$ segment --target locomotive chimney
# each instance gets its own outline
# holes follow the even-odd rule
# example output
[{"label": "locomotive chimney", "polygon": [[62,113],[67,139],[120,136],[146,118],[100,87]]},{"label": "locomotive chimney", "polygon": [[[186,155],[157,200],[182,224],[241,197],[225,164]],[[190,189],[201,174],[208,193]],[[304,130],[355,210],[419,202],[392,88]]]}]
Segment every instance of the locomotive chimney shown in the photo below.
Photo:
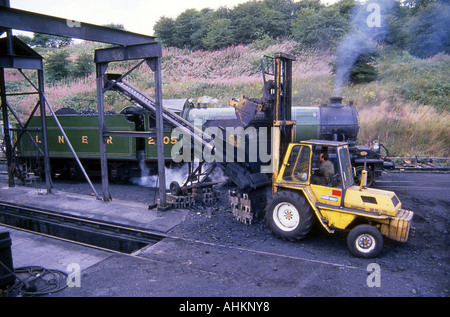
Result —
[{"label": "locomotive chimney", "polygon": [[330,106],[333,107],[340,107],[344,106],[342,104],[343,97],[331,97],[329,98],[330,102]]}]

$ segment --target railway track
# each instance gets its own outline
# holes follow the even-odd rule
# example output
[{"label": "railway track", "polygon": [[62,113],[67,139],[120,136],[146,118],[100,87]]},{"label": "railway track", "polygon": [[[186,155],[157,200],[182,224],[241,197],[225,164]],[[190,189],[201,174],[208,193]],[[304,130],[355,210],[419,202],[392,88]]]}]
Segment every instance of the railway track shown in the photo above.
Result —
[{"label": "railway track", "polygon": [[163,234],[148,231],[113,223],[106,222],[44,210],[43,209],[27,207],[9,203],[0,202],[0,223],[13,227],[52,236],[73,242],[100,248],[129,254],[138,250],[147,245],[154,244],[164,238]]},{"label": "railway track", "polygon": [[407,171],[405,170],[392,173],[390,173],[389,177],[383,177],[375,182],[374,186],[372,187],[381,189],[405,192],[415,192],[418,194],[425,192],[429,193],[434,191],[441,193],[444,197],[450,193],[450,179],[448,176],[448,171],[424,171],[426,170],[419,171],[411,170]]},{"label": "railway track", "polygon": [[430,157],[428,158],[420,158],[416,156],[414,157],[387,157],[390,161],[394,162],[394,170],[399,172],[408,171],[441,171],[443,172],[450,171],[450,167],[448,163],[450,158],[443,158],[445,157],[437,158]]},{"label": "railway track", "polygon": [[428,190],[441,191],[446,193],[450,193],[450,182],[436,182],[434,183],[430,182],[424,183],[420,183],[409,181],[378,181],[375,186],[375,188],[390,190],[399,190],[403,189],[420,190]]},{"label": "railway track", "polygon": [[324,260],[320,260],[249,248],[237,246],[232,246],[195,239],[178,237],[174,235],[151,232],[129,227],[125,227],[117,224],[103,222],[80,217],[71,216],[41,209],[26,207],[9,203],[0,202],[0,225],[52,237],[89,247],[121,253],[131,254],[141,258],[138,251],[149,245],[153,245],[165,238],[222,249],[230,249],[236,251],[263,255],[271,257],[303,261],[319,264],[352,269],[357,269],[358,267]]}]

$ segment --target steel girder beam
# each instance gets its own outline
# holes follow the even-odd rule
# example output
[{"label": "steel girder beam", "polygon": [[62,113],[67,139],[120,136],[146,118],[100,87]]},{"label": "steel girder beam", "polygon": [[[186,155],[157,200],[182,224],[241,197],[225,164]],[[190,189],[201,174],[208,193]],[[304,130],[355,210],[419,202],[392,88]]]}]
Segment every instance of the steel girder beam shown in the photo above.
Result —
[{"label": "steel girder beam", "polygon": [[86,40],[121,45],[131,45],[155,42],[154,37],[106,27],[50,16],[12,8],[0,5],[0,30],[5,29],[13,29],[69,37]]},{"label": "steel girder beam", "polygon": [[0,67],[4,68],[27,69],[32,69],[43,70],[43,59],[40,55],[30,48],[18,38],[11,35],[9,31],[8,37],[0,38]]},{"label": "steel girder beam", "polygon": [[145,59],[157,57],[162,57],[162,52],[161,45],[158,41],[154,43],[149,43],[137,45],[122,47],[117,47],[102,49],[98,49],[95,51],[94,62],[97,63],[105,63],[121,61],[137,59]]}]

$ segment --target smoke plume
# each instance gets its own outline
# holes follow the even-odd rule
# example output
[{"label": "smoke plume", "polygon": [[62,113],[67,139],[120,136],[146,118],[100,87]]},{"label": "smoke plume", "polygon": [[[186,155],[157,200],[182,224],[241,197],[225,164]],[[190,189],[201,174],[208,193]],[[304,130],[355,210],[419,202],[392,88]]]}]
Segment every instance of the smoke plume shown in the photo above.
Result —
[{"label": "smoke plume", "polygon": [[357,59],[362,54],[369,53],[375,49],[374,42],[383,40],[387,33],[387,13],[395,4],[394,0],[379,0],[377,1],[369,2],[362,5],[358,5],[354,7],[350,17],[351,27],[349,32],[339,43],[335,54],[336,62],[336,70],[334,90],[334,96],[341,96],[342,88],[347,82],[349,78],[351,68]]}]

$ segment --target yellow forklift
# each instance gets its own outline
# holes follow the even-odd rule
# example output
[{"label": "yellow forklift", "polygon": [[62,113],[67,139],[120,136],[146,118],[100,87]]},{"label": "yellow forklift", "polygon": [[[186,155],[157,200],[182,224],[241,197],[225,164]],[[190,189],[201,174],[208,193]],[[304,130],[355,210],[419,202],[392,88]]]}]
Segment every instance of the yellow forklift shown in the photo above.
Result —
[{"label": "yellow forklift", "polygon": [[[273,194],[266,207],[265,214],[266,222],[273,233],[282,239],[297,240],[304,238],[311,230],[315,218],[330,234],[340,229],[350,231],[347,238],[347,245],[352,254],[357,257],[369,258],[378,256],[383,247],[383,236],[401,242],[406,242],[408,238],[413,212],[403,209],[401,203],[394,192],[368,188],[364,184],[367,175],[364,170],[360,185],[355,185],[347,143],[343,142],[319,140],[312,140],[289,145],[284,159],[273,183]],[[326,184],[313,184],[313,158],[318,149],[323,152],[333,153],[333,164],[335,168],[335,173]]]},{"label": "yellow forklift", "polygon": [[[364,168],[359,186],[355,185],[354,176],[356,172],[351,164],[348,143],[328,140],[311,140],[292,144],[294,122],[291,115],[292,85],[292,63],[296,57],[281,53],[275,54],[274,64],[275,72],[273,90],[273,121],[272,150],[274,169],[272,175],[272,196],[268,201],[264,212],[266,221],[272,232],[281,239],[298,240],[304,238],[311,231],[314,220],[318,221],[328,233],[333,233],[337,230],[350,230],[347,239],[347,245],[351,253],[357,257],[371,258],[379,255],[383,247],[383,236],[401,242],[407,242],[414,212],[402,209],[402,205],[394,192],[367,188],[367,170]],[[313,175],[320,153],[327,153],[333,163],[334,171],[325,184],[313,184]]]},{"label": "yellow forklift", "polygon": [[[273,58],[264,57],[261,62],[264,75],[272,75],[274,80],[268,80],[264,77],[264,93],[263,102],[255,108],[268,110],[272,130],[270,139],[272,160],[271,169],[267,175],[246,173],[237,171],[234,180],[236,184],[251,184],[246,187],[240,186],[242,193],[230,192],[230,200],[234,217],[246,223],[251,223],[254,214],[259,215],[261,210],[271,231],[280,238],[291,240],[300,240],[308,235],[316,219],[327,232],[333,233],[337,230],[349,230],[347,244],[353,256],[369,258],[378,256],[383,247],[383,236],[398,241],[407,242],[414,212],[402,209],[402,205],[394,192],[374,189],[366,187],[368,169],[365,165],[361,174],[361,184],[355,184],[354,176],[357,171],[352,167],[348,142],[338,138],[339,112],[336,112],[331,124],[336,136],[326,140],[312,140],[293,143],[296,122],[292,118],[292,62],[296,60],[295,56],[277,52]],[[328,176],[326,182],[321,184],[314,183],[320,153],[326,153],[333,165],[334,172]],[[250,100],[244,100],[243,105],[251,104]],[[230,163],[227,170],[233,170]],[[251,182],[256,178],[259,182]],[[247,114],[251,111],[241,111]],[[270,194],[266,195],[266,188]],[[335,97],[331,99],[343,99]]]}]

